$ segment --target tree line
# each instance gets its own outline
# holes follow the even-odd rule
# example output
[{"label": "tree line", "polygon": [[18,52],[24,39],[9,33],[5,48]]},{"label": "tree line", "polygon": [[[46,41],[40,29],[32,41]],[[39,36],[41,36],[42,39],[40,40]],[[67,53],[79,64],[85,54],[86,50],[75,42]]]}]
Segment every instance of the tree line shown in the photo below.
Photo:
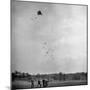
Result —
[{"label": "tree line", "polygon": [[77,73],[73,73],[65,74],[61,72],[59,73],[45,74],[39,74],[33,75],[28,73],[16,71],[14,72],[12,72],[12,81],[17,80],[28,80],[28,81],[33,79],[34,80],[43,79],[47,79],[48,81],[57,80],[63,81],[70,80],[87,80],[87,73],[83,72]]}]

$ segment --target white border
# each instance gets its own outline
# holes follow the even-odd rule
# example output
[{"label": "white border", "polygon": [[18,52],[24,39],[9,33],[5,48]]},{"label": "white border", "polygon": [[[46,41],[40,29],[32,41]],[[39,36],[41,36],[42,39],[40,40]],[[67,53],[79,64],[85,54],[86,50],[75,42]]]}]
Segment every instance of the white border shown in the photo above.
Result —
[{"label": "white border", "polygon": [[[10,0],[0,0],[0,90],[9,90],[8,86],[9,88],[10,86]],[[89,17],[90,15],[90,9],[89,11],[90,7],[89,9],[90,3],[89,4],[90,0],[32,0],[31,1],[34,1],[47,2],[62,3],[77,4],[84,4],[88,5],[88,15]],[[81,90],[79,89],[84,90],[90,90],[90,86],[89,85],[87,86],[72,86],[62,87],[46,88],[42,88],[42,90],[60,90],[58,89],[65,90],[74,90],[78,89]],[[88,47],[88,64],[88,68],[90,68],[89,55],[90,48]],[[88,28],[88,38],[89,40],[90,36],[89,27]],[[88,27],[89,25],[89,23],[90,19],[88,16]],[[88,41],[88,46],[89,46],[90,46],[90,42]],[[89,76],[90,76],[90,72],[88,72],[88,76]],[[90,82],[89,80],[88,84],[90,84]],[[29,0],[25,0],[28,1],[30,1],[31,0]],[[89,79],[90,80],[90,78],[88,77]]]}]

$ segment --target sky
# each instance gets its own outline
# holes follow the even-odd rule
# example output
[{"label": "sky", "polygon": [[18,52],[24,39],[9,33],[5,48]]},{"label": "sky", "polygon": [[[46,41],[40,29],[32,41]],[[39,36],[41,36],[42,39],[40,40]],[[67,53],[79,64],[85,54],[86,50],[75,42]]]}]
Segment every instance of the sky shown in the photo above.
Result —
[{"label": "sky", "polygon": [[[11,48],[11,66],[12,72],[16,70],[18,71],[32,73],[30,74],[45,73],[55,73],[59,72],[68,73],[83,72],[87,72],[87,26],[87,6],[77,5],[60,4],[50,3],[30,2],[31,1],[24,2],[26,1],[20,2],[22,1],[13,1],[12,4],[11,11],[12,17],[11,40],[12,47]],[[38,15],[37,11],[38,13],[39,10],[41,13],[42,14]]]}]

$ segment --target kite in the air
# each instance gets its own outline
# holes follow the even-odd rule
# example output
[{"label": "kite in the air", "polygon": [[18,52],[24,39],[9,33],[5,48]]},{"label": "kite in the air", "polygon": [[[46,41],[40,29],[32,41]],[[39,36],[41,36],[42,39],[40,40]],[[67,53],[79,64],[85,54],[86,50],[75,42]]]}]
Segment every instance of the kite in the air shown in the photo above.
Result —
[{"label": "kite in the air", "polygon": [[42,15],[42,13],[39,9],[39,11],[37,11],[37,15]]}]

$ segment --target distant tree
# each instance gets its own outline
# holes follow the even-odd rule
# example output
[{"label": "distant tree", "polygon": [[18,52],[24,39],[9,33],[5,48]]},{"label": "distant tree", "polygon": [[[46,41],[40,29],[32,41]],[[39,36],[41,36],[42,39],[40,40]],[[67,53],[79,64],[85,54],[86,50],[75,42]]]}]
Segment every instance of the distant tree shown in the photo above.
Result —
[{"label": "distant tree", "polygon": [[36,78],[40,78],[40,76],[42,75],[38,74],[37,73]]},{"label": "distant tree", "polygon": [[26,73],[26,76],[28,80],[31,80],[31,75],[28,73]]},{"label": "distant tree", "polygon": [[11,78],[13,82],[15,79],[15,72],[14,74],[13,72],[11,77],[13,78]]},{"label": "distant tree", "polygon": [[24,72],[22,74],[22,78],[26,78],[24,77],[26,76]]},{"label": "distant tree", "polygon": [[64,78],[63,74],[60,72],[59,75],[59,80],[63,80]]}]

